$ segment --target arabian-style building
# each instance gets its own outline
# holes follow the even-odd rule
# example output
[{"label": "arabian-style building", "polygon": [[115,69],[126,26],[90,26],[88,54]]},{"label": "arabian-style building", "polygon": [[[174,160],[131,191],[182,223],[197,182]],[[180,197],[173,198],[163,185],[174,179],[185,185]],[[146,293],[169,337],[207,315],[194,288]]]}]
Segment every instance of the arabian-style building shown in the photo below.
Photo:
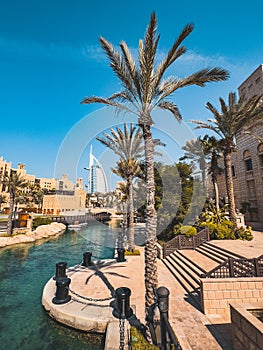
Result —
[{"label": "arabian-style building", "polygon": [[[247,207],[248,211],[245,215],[246,222],[255,227],[263,227],[263,123],[262,126],[256,126],[252,129],[252,133],[258,137],[255,137],[241,132],[236,138],[237,152],[232,154],[232,171],[234,186],[236,207],[240,210],[242,207]],[[243,96],[247,99],[255,95],[263,95],[263,66],[262,64],[238,87],[239,97]],[[219,180],[220,196],[226,196],[225,184],[224,182],[223,175]]]},{"label": "arabian-style building", "polygon": [[[62,214],[67,212],[85,209],[86,193],[83,187],[82,179],[77,179],[76,184],[69,180],[67,175],[62,175],[62,179],[50,178],[36,178],[36,175],[27,174],[25,164],[18,164],[17,168],[13,168],[11,162],[4,161],[3,157],[0,157],[0,194],[5,196],[7,202],[2,204],[2,209],[8,212],[9,208],[9,195],[7,187],[2,182],[4,174],[9,175],[11,171],[16,172],[22,176],[31,185],[39,185],[41,189],[45,190],[45,194],[43,199],[42,212],[45,214]],[[20,209],[26,206],[20,203],[19,207]],[[27,192],[27,189],[22,190]]]}]

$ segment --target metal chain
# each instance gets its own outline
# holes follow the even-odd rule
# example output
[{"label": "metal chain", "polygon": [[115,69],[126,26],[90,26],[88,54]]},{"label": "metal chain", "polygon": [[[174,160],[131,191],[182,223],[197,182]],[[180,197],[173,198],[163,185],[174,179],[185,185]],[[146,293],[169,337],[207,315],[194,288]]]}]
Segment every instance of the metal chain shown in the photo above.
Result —
[{"label": "metal chain", "polygon": [[121,319],[119,320],[120,336],[120,343],[119,350],[124,350],[125,340],[125,319]]},{"label": "metal chain", "polygon": [[115,297],[111,296],[106,298],[100,298],[102,299],[96,298],[86,297],[79,294],[75,292],[69,288],[69,291],[73,294],[82,299],[89,301],[98,302],[107,301],[112,299]]}]

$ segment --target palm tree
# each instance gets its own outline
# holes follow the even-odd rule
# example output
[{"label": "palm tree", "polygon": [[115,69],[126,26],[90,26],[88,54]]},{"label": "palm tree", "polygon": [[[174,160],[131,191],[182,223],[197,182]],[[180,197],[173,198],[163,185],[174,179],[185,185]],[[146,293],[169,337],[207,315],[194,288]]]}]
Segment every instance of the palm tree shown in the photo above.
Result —
[{"label": "palm tree", "polygon": [[111,170],[117,175],[121,177],[127,181],[126,187],[127,189],[127,217],[128,239],[128,250],[133,252],[135,248],[134,241],[134,210],[133,187],[133,179],[139,174],[141,170],[140,165],[140,161],[133,159],[127,159],[129,160],[117,162],[117,167]]},{"label": "palm tree", "polygon": [[115,154],[119,156],[119,161],[116,169],[112,169],[113,172],[127,181],[127,188],[128,192],[127,201],[127,227],[129,228],[128,247],[129,252],[134,250],[134,215],[133,192],[133,180],[140,171],[140,167],[138,159],[142,158],[144,152],[143,141],[143,137],[140,129],[131,124],[129,128],[125,122],[123,131],[118,126],[115,130],[111,128],[110,131],[110,135],[104,132],[102,137],[96,137],[100,142],[112,150]]},{"label": "palm tree", "polygon": [[203,188],[205,188],[206,168],[206,157],[203,150],[202,144],[201,137],[199,137],[196,139],[190,140],[186,142],[185,146],[181,148],[185,151],[185,155],[179,159],[181,161],[187,159],[197,163],[199,166],[201,172]]},{"label": "palm tree", "polygon": [[2,194],[0,194],[0,212],[1,210],[2,204],[6,203],[6,196]]},{"label": "palm tree", "polygon": [[222,172],[223,170],[218,164],[219,159],[222,155],[221,144],[219,140],[218,140],[213,136],[205,135],[201,140],[203,151],[206,156],[206,157],[210,159],[210,166],[208,170],[208,173],[212,175],[211,176],[212,181],[214,190],[216,212],[219,213],[220,208],[219,205],[219,193],[217,181],[218,177]]},{"label": "palm tree", "polygon": [[8,217],[7,229],[7,233],[11,235],[12,234],[13,224],[14,207],[16,198],[17,195],[19,190],[28,186],[28,181],[25,179],[18,173],[12,170],[11,170],[10,174],[5,174],[3,180],[2,180],[4,185],[7,186],[10,197],[10,209]]},{"label": "palm tree", "polygon": [[146,233],[145,256],[145,278],[146,300],[146,312],[154,300],[154,294],[152,286],[158,284],[157,267],[157,256],[156,239],[157,217],[155,206],[154,157],[154,146],[151,128],[154,122],[151,115],[154,109],[159,108],[171,112],[177,120],[181,120],[181,116],[176,104],[168,100],[168,97],[172,95],[175,91],[186,86],[195,85],[203,87],[208,82],[222,81],[228,79],[228,72],[218,67],[201,70],[187,77],[181,79],[174,76],[164,79],[164,76],[170,66],[180,57],[186,52],[185,46],[181,45],[183,41],[193,30],[193,24],[187,24],[174,43],[164,59],[159,65],[156,65],[156,56],[158,44],[160,36],[156,34],[157,26],[157,19],[155,13],[152,13],[148,27],[145,34],[144,40],[139,40],[138,57],[138,65],[135,61],[126,43],[122,41],[120,45],[121,52],[117,51],[112,44],[102,37],[100,39],[101,45],[109,59],[111,68],[117,76],[122,85],[123,89],[107,98],[93,96],[84,98],[82,102],[86,104],[97,103],[101,103],[115,107],[117,111],[129,112],[135,114],[138,118],[138,125],[142,128],[145,150],[146,176],[146,189],[147,193],[146,206]]},{"label": "palm tree", "polygon": [[263,117],[263,104],[261,101],[261,96],[254,96],[247,100],[242,97],[238,100],[236,94],[230,91],[228,98],[228,106],[222,98],[218,98],[221,106],[220,113],[211,103],[207,102],[206,107],[214,115],[215,119],[209,119],[208,123],[201,121],[191,121],[198,125],[195,129],[203,128],[212,130],[221,138],[221,145],[223,152],[225,171],[226,186],[229,203],[229,212],[230,218],[234,225],[236,225],[236,212],[232,174],[232,167],[231,156],[232,152],[236,151],[236,143],[235,139],[237,134],[243,132],[250,132],[251,125]]}]

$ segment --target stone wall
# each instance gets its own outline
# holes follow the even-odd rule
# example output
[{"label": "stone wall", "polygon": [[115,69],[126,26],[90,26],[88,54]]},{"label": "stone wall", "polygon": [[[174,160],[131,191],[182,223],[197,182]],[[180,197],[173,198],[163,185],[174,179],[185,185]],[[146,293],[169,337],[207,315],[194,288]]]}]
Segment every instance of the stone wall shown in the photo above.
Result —
[{"label": "stone wall", "polygon": [[255,302],[263,302],[263,277],[247,277],[245,278],[220,278],[216,279],[208,278],[201,279],[201,300],[204,314],[209,315],[213,315],[217,314],[223,317],[227,321],[225,322],[230,322],[230,311],[229,304],[237,301],[242,303]]},{"label": "stone wall", "polygon": [[263,309],[263,303],[248,303],[242,304],[238,303],[234,303],[230,305],[232,329],[233,350],[256,350],[263,349],[263,323],[254,316],[247,310],[252,310]]}]

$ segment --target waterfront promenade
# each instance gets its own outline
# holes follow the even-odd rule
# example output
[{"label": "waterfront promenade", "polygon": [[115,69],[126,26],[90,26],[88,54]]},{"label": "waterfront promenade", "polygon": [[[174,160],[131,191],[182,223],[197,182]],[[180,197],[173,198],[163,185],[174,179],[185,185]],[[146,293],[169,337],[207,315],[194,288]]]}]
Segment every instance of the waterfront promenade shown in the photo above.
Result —
[{"label": "waterfront promenade", "polygon": [[[110,299],[113,291],[120,286],[131,288],[131,306],[134,312],[131,323],[144,323],[144,261],[143,248],[139,247],[141,256],[128,256],[126,261],[118,263],[111,259],[107,263],[91,268],[78,267],[72,271],[67,272],[71,280],[70,288],[75,294],[71,293],[72,299],[69,303],[62,305],[54,305],[51,301],[55,292],[55,282],[51,279],[46,286],[43,295],[43,305],[52,317],[70,326],[87,330],[104,332],[108,326],[105,349],[109,350],[118,349],[119,343],[119,324],[112,314],[112,305],[113,299]],[[202,313],[185,291],[160,260],[158,262],[159,286],[166,286],[170,292],[170,303],[169,318],[174,331],[178,338],[183,350],[215,350],[219,349],[232,350],[231,339],[231,325],[217,315],[208,317]],[[213,243],[231,251],[250,257],[257,257],[263,253],[263,233],[254,231],[254,239],[250,241],[213,241]],[[86,297],[94,299],[90,301],[79,298],[77,294]],[[109,298],[109,300],[101,301],[95,299]]]}]

